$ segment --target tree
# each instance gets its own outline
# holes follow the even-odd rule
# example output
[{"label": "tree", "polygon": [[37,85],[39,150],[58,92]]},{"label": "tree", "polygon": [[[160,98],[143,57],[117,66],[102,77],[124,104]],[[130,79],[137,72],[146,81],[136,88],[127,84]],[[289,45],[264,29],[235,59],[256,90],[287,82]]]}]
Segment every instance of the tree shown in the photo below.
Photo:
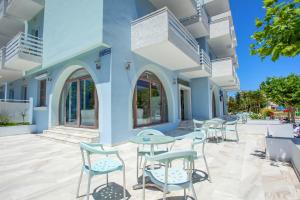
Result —
[{"label": "tree", "polygon": [[259,55],[263,59],[271,55],[272,61],[276,61],[280,56],[289,57],[294,57],[300,54],[300,0],[289,0],[285,1],[271,0],[264,0],[264,7],[266,11],[265,17],[262,20],[257,17],[256,22],[257,31],[251,36],[255,40],[255,44],[250,44],[251,55]]},{"label": "tree", "polygon": [[251,112],[258,113],[261,111],[259,110],[263,108],[267,105],[267,101],[266,98],[262,93],[262,92],[258,90],[256,91],[244,91],[236,93],[235,97],[230,97],[229,99],[228,106],[229,112],[233,113],[244,112]]},{"label": "tree", "polygon": [[273,77],[267,78],[267,80],[266,81],[261,83],[260,87],[261,89],[265,94],[269,100],[281,106],[285,106],[289,111],[290,116],[292,122],[295,122],[295,113],[296,109],[300,104],[300,76],[293,74],[290,75],[286,77]]}]

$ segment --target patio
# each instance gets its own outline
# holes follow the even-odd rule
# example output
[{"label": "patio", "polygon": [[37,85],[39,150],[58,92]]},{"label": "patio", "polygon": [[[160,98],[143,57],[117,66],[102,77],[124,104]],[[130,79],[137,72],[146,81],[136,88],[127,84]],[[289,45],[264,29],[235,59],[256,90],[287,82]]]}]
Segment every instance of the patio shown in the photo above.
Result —
[{"label": "patio", "polygon": [[[265,137],[264,132],[259,132],[250,125],[239,125],[240,131],[240,143],[228,141],[217,144],[215,143],[208,143],[206,147],[206,153],[213,182],[211,183],[205,179],[205,173],[199,172],[194,185],[198,199],[223,199],[221,200],[244,199],[254,200],[263,199],[300,199],[300,184],[293,170],[288,163],[279,163],[266,160],[264,152],[265,148]],[[78,145],[65,144],[50,140],[34,135],[18,135],[14,136],[0,137],[0,199],[13,200],[20,199],[24,200],[45,199],[75,199],[76,192],[81,163],[81,157]],[[97,176],[92,179],[91,189],[93,198],[98,200],[115,199],[120,199],[122,192],[122,176],[121,171],[110,175],[110,186],[107,188],[105,184],[105,176]],[[136,145],[129,143],[125,143],[114,148],[120,150],[120,154],[125,162],[126,168],[126,176],[128,196],[132,199],[137,200],[141,199],[142,190],[132,190],[132,186],[136,183]],[[162,198],[162,192],[148,188],[146,191],[146,199],[152,200]],[[174,149],[183,149],[189,146],[189,141],[180,141],[175,144]],[[172,192],[169,199],[176,200],[182,199],[183,191]],[[202,160],[196,160],[196,169],[205,171],[205,167]],[[81,191],[83,195],[86,190],[87,179],[84,175]],[[178,135],[178,132],[173,132],[172,135]],[[249,130],[244,134],[243,130]]]}]

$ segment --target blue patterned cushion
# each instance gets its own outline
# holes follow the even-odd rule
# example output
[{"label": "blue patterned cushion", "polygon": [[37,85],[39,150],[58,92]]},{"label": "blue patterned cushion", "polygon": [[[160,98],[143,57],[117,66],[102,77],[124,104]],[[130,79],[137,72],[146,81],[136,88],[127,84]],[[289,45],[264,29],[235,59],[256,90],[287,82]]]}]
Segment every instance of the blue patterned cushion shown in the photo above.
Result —
[{"label": "blue patterned cushion", "polygon": [[[178,185],[188,183],[189,181],[187,172],[183,169],[179,168],[169,168],[168,171],[168,184],[171,185]],[[165,180],[165,169],[163,166],[162,168],[151,170],[147,170],[148,175],[149,173],[150,178],[153,178],[159,182],[163,184],[164,184]]]},{"label": "blue patterned cushion", "polygon": [[[123,167],[122,163],[120,161],[112,159],[113,158],[106,157],[108,158],[102,158],[98,160],[94,163],[92,165],[91,169],[92,173],[97,174],[104,174],[110,172],[116,171],[117,170],[121,170]],[[84,169],[89,170],[89,168],[86,164]]]}]

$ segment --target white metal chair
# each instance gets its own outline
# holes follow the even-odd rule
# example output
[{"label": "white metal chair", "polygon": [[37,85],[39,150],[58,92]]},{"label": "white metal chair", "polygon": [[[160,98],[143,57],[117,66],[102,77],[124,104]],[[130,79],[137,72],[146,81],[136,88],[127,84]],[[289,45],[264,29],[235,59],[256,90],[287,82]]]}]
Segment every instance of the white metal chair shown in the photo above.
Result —
[{"label": "white metal chair", "polygon": [[[150,155],[150,150],[151,152],[149,145],[139,145],[137,148],[137,180],[138,182],[139,174],[139,169],[141,169],[142,160],[145,155]],[[145,136],[154,135],[163,136],[165,135],[161,132],[157,130],[151,129],[147,129],[138,133],[137,136]],[[156,155],[164,153],[169,151],[169,148],[165,146],[166,147],[159,147],[162,145],[156,145],[154,151],[154,155]]]},{"label": "white metal chair", "polygon": [[[123,173],[123,196],[124,200],[126,197],[126,193],[125,170],[125,165],[123,160],[121,159],[117,150],[104,150],[102,144],[96,143],[85,143],[81,142],[80,144],[80,148],[82,156],[82,161],[83,163],[80,175],[79,180],[77,191],[77,199],[79,196],[80,184],[81,184],[83,173],[86,173],[88,176],[88,184],[86,196],[88,200],[90,195],[90,189],[91,179],[93,176],[106,174],[106,184],[108,187],[108,174],[112,172],[118,171],[122,171]],[[103,155],[106,157],[98,159],[96,162],[92,163],[91,160],[91,155],[94,154]],[[112,154],[113,155],[118,158],[117,159],[111,158]]]},{"label": "white metal chair", "polygon": [[[143,200],[145,200],[145,176],[149,177],[152,182],[159,187],[163,189],[163,200],[166,200],[166,193],[177,190],[184,190],[184,196],[186,199],[186,189],[190,189],[192,191],[194,199],[197,200],[196,193],[193,184],[192,176],[193,170],[193,161],[197,156],[197,152],[189,150],[190,151],[185,151],[169,152],[158,155],[152,157],[148,155],[145,156],[145,160],[143,168]],[[170,163],[176,160],[185,160],[189,164],[187,170],[182,163],[182,167],[170,167]],[[163,163],[164,167],[157,169],[146,169],[147,163],[148,161],[152,162],[156,162]]]},{"label": "white metal chair", "polygon": [[237,128],[238,120],[234,120],[232,121],[227,121],[225,124],[225,141],[226,139],[227,133],[235,133],[236,137],[236,141],[239,142],[239,136]]}]

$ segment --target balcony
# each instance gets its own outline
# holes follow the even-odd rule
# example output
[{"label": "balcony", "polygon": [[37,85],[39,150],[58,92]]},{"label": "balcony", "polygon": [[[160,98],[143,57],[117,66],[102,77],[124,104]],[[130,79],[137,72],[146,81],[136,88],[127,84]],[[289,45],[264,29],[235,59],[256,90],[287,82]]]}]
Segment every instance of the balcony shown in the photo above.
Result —
[{"label": "balcony", "polygon": [[196,15],[198,13],[196,0],[185,0],[183,4],[182,0],[150,0],[151,3],[158,9],[160,9],[166,7],[179,19],[180,19]]},{"label": "balcony", "polygon": [[0,0],[0,46],[4,45],[6,43],[11,39],[11,35],[14,35],[24,29],[24,22],[20,20],[16,20],[16,19],[8,15],[7,14],[6,10],[8,2],[7,0]]},{"label": "balcony", "polygon": [[237,44],[234,27],[233,26],[231,14],[232,13],[228,12],[213,17],[211,18],[210,27],[210,37],[208,41],[208,42],[213,51],[216,55],[218,57],[227,57],[234,56],[235,54],[235,48]]},{"label": "balcony", "polygon": [[202,6],[202,5],[198,3],[197,6],[197,14],[185,18],[181,18],[180,21],[189,31],[195,38],[199,38],[201,37],[208,36],[210,32],[209,19],[209,18],[205,10]]},{"label": "balcony", "polygon": [[6,12],[7,15],[13,16],[19,19],[25,20],[29,20],[31,19],[42,10],[44,6],[43,5],[38,3],[38,1],[32,0],[4,0],[2,1],[7,1]]},{"label": "balcony", "polygon": [[199,55],[199,47],[197,42],[189,32],[167,8],[163,8],[132,22],[131,29],[131,45],[132,51],[146,58],[171,70],[180,70],[200,66]]},{"label": "balcony", "polygon": [[5,51],[5,59],[4,68],[9,69],[23,71],[29,70],[38,66],[41,65],[42,59],[43,41],[39,38],[28,34],[20,33],[12,39],[6,46]]},{"label": "balcony", "polygon": [[235,68],[234,63],[234,59],[230,57],[228,58],[227,58],[215,60],[212,61],[212,79],[218,86],[225,87],[229,87],[233,86],[237,84],[237,77]]},{"label": "balcony", "polygon": [[213,16],[218,15],[222,13],[226,12],[230,10],[230,7],[229,0],[203,0],[204,6],[209,16]]},{"label": "balcony", "polygon": [[211,76],[212,72],[212,66],[210,58],[203,49],[201,49],[200,54],[200,66],[187,69],[183,70],[180,70],[179,73],[180,73],[186,77],[192,79],[192,78],[207,77]]},{"label": "balcony", "polygon": [[231,91],[239,91],[240,89],[240,81],[236,73],[235,76],[235,83],[232,85],[223,87],[224,90]]}]

